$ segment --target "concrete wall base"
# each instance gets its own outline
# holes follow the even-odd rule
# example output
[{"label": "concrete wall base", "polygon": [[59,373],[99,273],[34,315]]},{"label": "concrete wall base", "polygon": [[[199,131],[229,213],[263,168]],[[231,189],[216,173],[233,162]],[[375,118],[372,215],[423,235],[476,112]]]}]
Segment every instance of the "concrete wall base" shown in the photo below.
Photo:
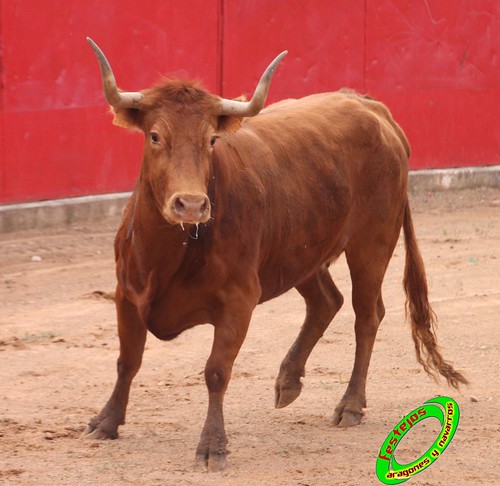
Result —
[{"label": "concrete wall base", "polygon": [[409,192],[413,193],[427,191],[431,192],[438,191],[449,190],[470,189],[480,187],[495,187],[500,188],[500,166],[489,166],[487,167],[475,167],[456,169],[441,169],[410,171],[409,178]]}]

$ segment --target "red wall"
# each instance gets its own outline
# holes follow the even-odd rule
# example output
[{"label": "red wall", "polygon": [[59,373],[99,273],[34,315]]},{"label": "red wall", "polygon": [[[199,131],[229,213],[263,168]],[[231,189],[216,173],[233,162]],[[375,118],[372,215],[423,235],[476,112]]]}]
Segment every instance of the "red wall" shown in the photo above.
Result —
[{"label": "red wall", "polygon": [[71,0],[0,0],[0,203],[130,190],[140,165],[142,137],[112,126],[102,92],[96,60],[84,37],[90,36],[103,48],[114,69],[120,87],[133,91],[147,87],[163,73],[202,79],[208,89],[228,97],[251,93],[262,71],[280,50],[289,50],[271,85],[270,101],[348,86],[373,95],[386,103],[405,130],[413,147],[412,168],[421,168],[500,164],[500,65],[500,1],[494,0],[293,0]]}]

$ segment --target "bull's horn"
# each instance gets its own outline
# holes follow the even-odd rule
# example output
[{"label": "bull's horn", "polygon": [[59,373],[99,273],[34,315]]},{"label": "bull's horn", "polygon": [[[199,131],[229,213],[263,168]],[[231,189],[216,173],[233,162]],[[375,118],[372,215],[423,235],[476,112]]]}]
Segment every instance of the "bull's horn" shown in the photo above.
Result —
[{"label": "bull's horn", "polygon": [[225,115],[230,115],[244,117],[244,116],[249,117],[257,115],[263,107],[266,99],[272,78],[277,67],[288,51],[284,51],[278,55],[265,71],[260,80],[250,101],[246,102],[225,99],[221,99],[220,110],[220,114]]},{"label": "bull's horn", "polygon": [[139,108],[140,101],[143,99],[143,95],[139,92],[122,92],[117,87],[115,78],[109,63],[101,50],[93,40],[87,37],[87,40],[94,51],[97,57],[100,67],[105,97],[110,106],[117,108]]}]

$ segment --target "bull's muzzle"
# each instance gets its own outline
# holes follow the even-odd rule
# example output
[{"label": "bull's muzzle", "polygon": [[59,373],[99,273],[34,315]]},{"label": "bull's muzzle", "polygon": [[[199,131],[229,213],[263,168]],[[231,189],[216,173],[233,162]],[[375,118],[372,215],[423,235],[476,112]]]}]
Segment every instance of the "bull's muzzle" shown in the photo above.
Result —
[{"label": "bull's muzzle", "polygon": [[197,224],[207,222],[210,217],[211,207],[209,198],[204,194],[175,193],[169,200],[164,208],[164,212],[167,219],[175,224],[184,223]]}]

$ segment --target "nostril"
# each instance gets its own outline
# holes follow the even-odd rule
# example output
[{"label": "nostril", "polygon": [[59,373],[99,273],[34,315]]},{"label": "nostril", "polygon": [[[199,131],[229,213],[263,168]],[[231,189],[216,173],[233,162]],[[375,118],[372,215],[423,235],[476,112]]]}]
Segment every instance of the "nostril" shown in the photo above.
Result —
[{"label": "nostril", "polygon": [[178,214],[181,215],[186,211],[186,206],[184,202],[181,197],[177,197],[174,201],[172,207],[173,211]]},{"label": "nostril", "polygon": [[208,208],[208,198],[204,198],[200,207],[200,212],[201,214],[205,214],[207,212]]}]

